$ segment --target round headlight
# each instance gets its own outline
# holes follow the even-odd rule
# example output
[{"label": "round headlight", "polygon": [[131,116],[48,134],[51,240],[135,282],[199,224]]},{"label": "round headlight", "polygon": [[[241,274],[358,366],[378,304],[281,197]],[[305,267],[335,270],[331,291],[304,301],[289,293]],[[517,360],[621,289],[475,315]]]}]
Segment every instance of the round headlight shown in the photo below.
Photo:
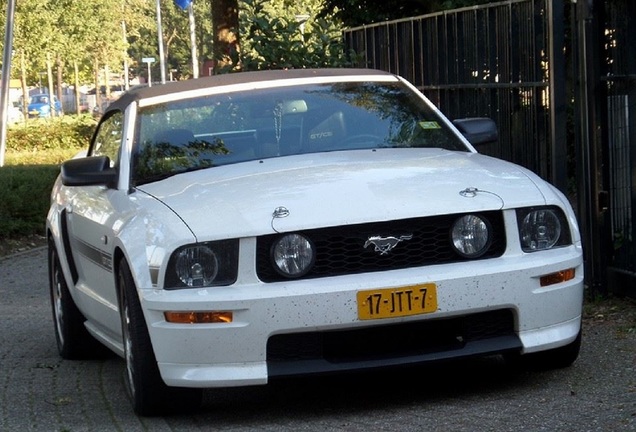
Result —
[{"label": "round headlight", "polygon": [[468,258],[476,258],[485,253],[490,242],[490,232],[488,222],[477,215],[466,215],[457,219],[453,225],[451,232],[452,243],[456,251],[461,255]]},{"label": "round headlight", "polygon": [[314,248],[311,242],[305,236],[298,234],[287,234],[276,241],[272,247],[272,259],[277,271],[283,275],[289,277],[300,277],[306,274],[311,268],[314,262],[315,256]]},{"label": "round headlight", "polygon": [[559,218],[553,210],[547,209],[531,210],[524,218],[520,228],[522,244],[522,249],[526,251],[533,251],[549,249],[553,247],[559,240],[561,233],[561,224]]},{"label": "round headlight", "polygon": [[210,248],[206,246],[192,246],[179,251],[177,255],[175,269],[178,277],[182,283],[189,287],[199,287],[211,285],[217,276],[219,268],[218,259],[214,251]]}]

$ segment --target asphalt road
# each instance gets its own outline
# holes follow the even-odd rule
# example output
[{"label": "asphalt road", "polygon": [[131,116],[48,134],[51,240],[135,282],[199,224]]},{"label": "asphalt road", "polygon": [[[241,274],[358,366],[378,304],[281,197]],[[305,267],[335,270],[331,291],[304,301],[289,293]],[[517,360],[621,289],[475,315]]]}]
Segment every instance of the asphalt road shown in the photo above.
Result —
[{"label": "asphalt road", "polygon": [[277,381],[266,386],[212,391],[206,393],[206,401],[201,411],[193,415],[141,419],[133,414],[124,389],[123,377],[124,363],[118,356],[100,361],[63,361],[57,354],[49,304],[45,249],[38,249],[0,260],[0,431],[229,431],[547,431],[636,431],[636,320],[635,305],[626,305],[629,314],[611,307],[593,311],[585,318],[583,346],[579,360],[571,368],[545,372],[514,372],[497,358],[481,359],[443,365],[382,373]]}]

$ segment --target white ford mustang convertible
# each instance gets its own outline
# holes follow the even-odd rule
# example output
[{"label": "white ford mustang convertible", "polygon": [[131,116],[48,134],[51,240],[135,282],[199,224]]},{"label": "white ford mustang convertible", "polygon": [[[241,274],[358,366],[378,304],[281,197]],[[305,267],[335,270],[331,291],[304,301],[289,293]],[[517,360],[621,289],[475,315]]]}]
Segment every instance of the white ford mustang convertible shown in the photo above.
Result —
[{"label": "white ford mustang convertible", "polygon": [[136,412],[147,416],[199,404],[203,388],[265,384],[273,377],[354,371],[494,354],[544,367],[564,367],[576,360],[580,348],[583,288],[582,243],[573,211],[562,193],[525,168],[479,154],[472,145],[497,140],[497,129],[489,119],[448,120],[420,92],[402,78],[381,71],[336,69],[277,71],[231,74],[132,90],[110,106],[101,118],[85,156],[65,162],[52,192],[52,203],[47,220],[51,298],[58,348],[63,359],[88,358],[106,347],[126,359],[126,383]]}]

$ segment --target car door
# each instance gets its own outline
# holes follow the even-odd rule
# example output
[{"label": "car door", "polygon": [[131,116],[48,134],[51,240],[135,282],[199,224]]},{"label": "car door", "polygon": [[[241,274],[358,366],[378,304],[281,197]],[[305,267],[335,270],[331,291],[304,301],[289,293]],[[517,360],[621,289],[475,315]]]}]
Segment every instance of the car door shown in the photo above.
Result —
[{"label": "car door", "polygon": [[[122,209],[121,203],[127,201],[126,192],[113,187],[100,185],[92,186],[73,187],[66,213],[71,250],[77,271],[76,291],[78,295],[76,300],[87,319],[108,333],[119,331],[120,323],[115,278],[113,271],[113,240]],[[87,156],[109,156],[111,167],[118,169],[121,157],[124,121],[123,112],[115,112],[100,122]]]}]

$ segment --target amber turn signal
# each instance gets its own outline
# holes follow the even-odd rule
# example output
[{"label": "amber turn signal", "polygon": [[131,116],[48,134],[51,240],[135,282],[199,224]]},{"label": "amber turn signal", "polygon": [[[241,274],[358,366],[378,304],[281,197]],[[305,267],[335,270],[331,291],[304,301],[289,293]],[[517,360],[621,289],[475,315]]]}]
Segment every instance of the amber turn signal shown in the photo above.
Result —
[{"label": "amber turn signal", "polygon": [[164,312],[165,320],[170,323],[187,324],[198,324],[221,323],[230,323],[233,319],[233,312],[202,312],[188,311],[186,312]]},{"label": "amber turn signal", "polygon": [[570,280],[575,277],[575,271],[574,267],[569,269],[546,275],[540,277],[540,286],[543,287],[556,284]]}]

